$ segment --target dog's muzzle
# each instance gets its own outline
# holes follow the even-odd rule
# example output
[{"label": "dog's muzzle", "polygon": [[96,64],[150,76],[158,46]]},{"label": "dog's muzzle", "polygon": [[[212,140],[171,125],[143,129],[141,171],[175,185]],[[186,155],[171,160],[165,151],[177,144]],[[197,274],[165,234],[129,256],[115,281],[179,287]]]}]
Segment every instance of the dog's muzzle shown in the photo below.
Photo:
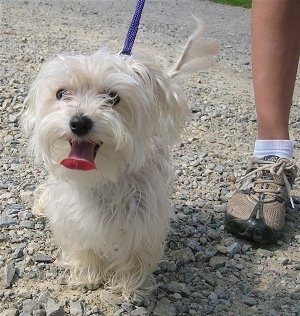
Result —
[{"label": "dog's muzzle", "polygon": [[[69,169],[84,170],[91,170],[96,169],[96,166],[94,160],[100,145],[89,141],[85,141],[72,140],[70,143],[71,149],[68,157],[62,160],[60,164]],[[72,133],[78,136],[83,136],[87,134],[92,129],[93,125],[93,121],[88,117],[80,114],[72,117],[69,124],[71,129]]]}]

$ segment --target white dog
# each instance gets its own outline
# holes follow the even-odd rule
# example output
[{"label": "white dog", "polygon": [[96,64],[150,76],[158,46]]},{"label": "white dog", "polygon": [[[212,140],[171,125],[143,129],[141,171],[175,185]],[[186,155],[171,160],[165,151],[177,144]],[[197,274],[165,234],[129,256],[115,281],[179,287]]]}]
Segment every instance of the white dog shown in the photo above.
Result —
[{"label": "white dog", "polygon": [[189,40],[177,65],[170,75],[166,75],[151,62],[136,57],[110,54],[105,51],[99,51],[90,56],[60,56],[44,65],[30,89],[22,119],[22,127],[29,139],[29,147],[37,162],[43,162],[50,173],[48,182],[37,190],[42,193],[35,202],[35,211],[42,210],[50,222],[56,242],[62,248],[63,260],[70,266],[73,282],[81,284],[103,284],[115,291],[128,295],[138,291],[149,290],[150,282],[145,282],[161,258],[172,214],[169,205],[169,182],[171,171],[169,149],[182,130],[187,113],[187,103],[182,91],[174,79],[178,74],[202,68],[218,50],[218,43],[203,41],[201,21],[197,29]]}]

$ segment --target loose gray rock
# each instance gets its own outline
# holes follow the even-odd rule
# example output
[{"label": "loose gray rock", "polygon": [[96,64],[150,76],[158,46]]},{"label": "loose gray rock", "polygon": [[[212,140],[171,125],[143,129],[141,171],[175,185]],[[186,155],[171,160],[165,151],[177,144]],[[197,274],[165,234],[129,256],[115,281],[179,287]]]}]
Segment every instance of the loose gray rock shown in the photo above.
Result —
[{"label": "loose gray rock", "polygon": [[216,284],[216,280],[213,274],[208,271],[204,271],[200,273],[199,274],[200,278],[204,280],[205,280],[206,283],[212,286],[215,286]]},{"label": "loose gray rock", "polygon": [[16,248],[13,253],[13,258],[15,259],[23,257],[23,248]]},{"label": "loose gray rock", "polygon": [[46,306],[46,315],[49,316],[62,316],[66,315],[66,314],[62,306],[55,302],[55,300],[51,299],[48,299]]},{"label": "loose gray rock", "polygon": [[16,272],[15,265],[13,261],[11,259],[10,262],[9,260],[5,266],[4,266],[2,274],[3,284],[4,288],[10,288],[12,285]]},{"label": "loose gray rock", "polygon": [[34,316],[46,316],[46,311],[44,309],[40,309],[38,310],[34,310],[32,314]]},{"label": "loose gray rock", "polygon": [[186,248],[178,250],[173,251],[173,254],[174,258],[180,261],[188,262],[192,262],[195,261],[195,257],[192,251],[189,247],[186,247]]},{"label": "loose gray rock", "polygon": [[83,306],[81,302],[77,301],[78,302],[70,302],[70,314],[76,316],[81,316],[85,313],[84,312]]},{"label": "loose gray rock", "polygon": [[150,314],[150,312],[144,307],[138,307],[129,314],[132,316],[141,316],[146,315],[146,316]]},{"label": "loose gray rock", "polygon": [[222,256],[215,256],[211,258],[210,257],[209,264],[213,269],[217,269],[224,266],[226,261],[226,258]]},{"label": "loose gray rock", "polygon": [[33,221],[29,220],[24,220],[19,222],[21,223],[19,224],[21,228],[33,228],[34,226],[34,225]]},{"label": "loose gray rock", "polygon": [[257,304],[257,300],[255,298],[245,295],[244,297],[243,295],[242,302],[245,304],[249,306],[252,306]]},{"label": "loose gray rock", "polygon": [[10,308],[2,312],[0,312],[0,315],[2,316],[17,316],[19,315],[19,311],[16,309],[14,308]]},{"label": "loose gray rock", "polygon": [[26,299],[23,301],[22,308],[22,312],[30,315],[35,311],[40,309],[40,304],[35,300],[30,299]]},{"label": "loose gray rock", "polygon": [[18,295],[19,298],[29,299],[33,298],[32,297],[31,293],[27,291],[28,290],[22,288],[22,289],[19,290]]},{"label": "loose gray rock", "polygon": [[32,256],[32,259],[36,262],[49,263],[53,262],[53,259],[49,256],[47,254],[43,254],[43,253],[38,252],[36,253]]},{"label": "loose gray rock", "polygon": [[124,310],[121,308],[119,309],[118,310],[114,312],[113,316],[119,316],[124,315]]},{"label": "loose gray rock", "polygon": [[172,293],[182,293],[186,292],[186,284],[182,283],[177,283],[179,282],[172,281],[168,286],[168,290]]},{"label": "loose gray rock", "polygon": [[236,242],[227,247],[227,255],[229,258],[233,258],[235,256],[233,255],[240,254],[241,252],[241,245],[238,243]]},{"label": "loose gray rock", "polygon": [[266,249],[262,249],[260,248],[258,249],[257,250],[256,255],[260,257],[269,257],[273,256],[273,252]]},{"label": "loose gray rock", "polygon": [[177,311],[176,308],[168,299],[164,298],[158,301],[153,313],[156,316],[175,316],[177,315]]},{"label": "loose gray rock", "polygon": [[2,233],[0,233],[0,242],[2,242],[6,240],[6,236]]},{"label": "loose gray rock", "polygon": [[0,215],[0,228],[5,227],[9,227],[7,226],[13,225],[17,223],[15,219],[11,216],[7,215]]}]

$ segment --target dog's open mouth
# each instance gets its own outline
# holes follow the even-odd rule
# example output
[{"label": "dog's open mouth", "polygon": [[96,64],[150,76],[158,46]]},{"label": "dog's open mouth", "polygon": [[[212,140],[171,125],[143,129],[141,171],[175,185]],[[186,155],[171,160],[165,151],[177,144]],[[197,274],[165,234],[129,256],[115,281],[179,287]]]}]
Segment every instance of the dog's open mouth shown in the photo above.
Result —
[{"label": "dog's open mouth", "polygon": [[63,165],[63,166],[70,169],[83,170],[91,170],[96,169],[95,160],[94,162],[95,157],[100,146],[101,145],[90,142],[86,142],[84,141],[82,142],[72,141],[71,143],[70,141],[71,149],[71,150],[68,157],[64,159],[59,163]]}]

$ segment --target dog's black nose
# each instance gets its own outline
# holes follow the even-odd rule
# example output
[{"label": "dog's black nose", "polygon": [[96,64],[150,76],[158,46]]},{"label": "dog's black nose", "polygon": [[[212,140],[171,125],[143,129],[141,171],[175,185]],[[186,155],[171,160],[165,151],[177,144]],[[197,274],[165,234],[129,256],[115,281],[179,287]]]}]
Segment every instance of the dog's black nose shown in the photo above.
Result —
[{"label": "dog's black nose", "polygon": [[80,115],[76,115],[72,117],[70,121],[70,125],[71,131],[75,134],[79,136],[81,136],[88,133],[91,129],[93,125],[93,122],[89,117]]}]

